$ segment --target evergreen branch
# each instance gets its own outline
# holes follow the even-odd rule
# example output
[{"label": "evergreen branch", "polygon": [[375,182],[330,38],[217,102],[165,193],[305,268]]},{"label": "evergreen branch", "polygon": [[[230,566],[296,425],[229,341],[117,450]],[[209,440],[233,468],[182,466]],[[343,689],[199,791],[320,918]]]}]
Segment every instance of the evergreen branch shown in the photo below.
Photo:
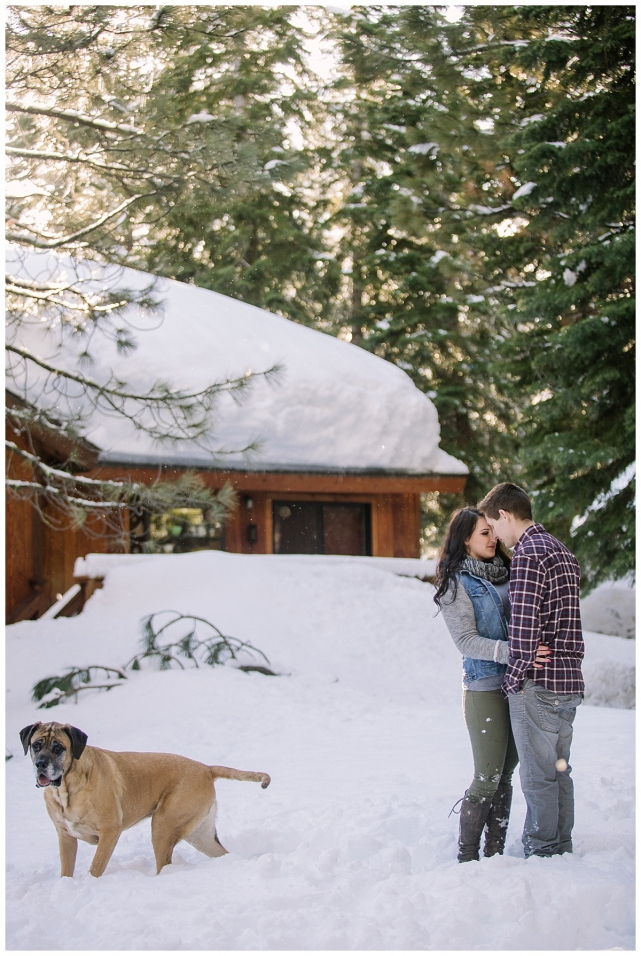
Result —
[{"label": "evergreen branch", "polygon": [[41,492],[45,491],[43,487],[40,483],[30,481],[14,479],[5,479],[5,486],[10,489],[29,488]]},{"label": "evergreen branch", "polygon": [[8,419],[14,419],[20,424],[13,429],[18,433],[22,433],[21,425],[42,425],[68,438],[78,439],[78,434],[72,421],[68,420],[63,423],[60,420],[49,415],[45,409],[20,408],[16,406],[5,407],[5,417]]},{"label": "evergreen branch", "polygon": [[63,292],[74,288],[74,282],[69,282],[53,283],[49,282],[45,283],[38,282],[34,280],[22,278],[18,276],[7,276],[6,281],[17,287],[20,291],[24,289],[28,290],[45,292],[52,291]]},{"label": "evergreen branch", "polygon": [[45,464],[40,458],[22,449],[14,442],[6,439],[5,446],[8,451],[24,459],[50,477],[59,480],[68,481],[88,487],[103,489],[108,487],[117,490],[128,490],[137,491],[143,487],[135,483],[131,485],[121,482],[107,480],[103,481],[69,473]]},{"label": "evergreen branch", "polygon": [[[131,303],[125,299],[104,305],[90,305],[85,301],[83,305],[68,302],[63,299],[54,298],[60,294],[60,290],[52,288],[49,292],[40,292],[32,290],[25,286],[17,286],[12,284],[11,280],[7,277],[6,282],[6,291],[13,294],[66,308],[72,308],[77,312],[81,312],[87,315],[98,313],[110,313]],[[83,299],[83,293],[70,286],[66,286],[61,291],[72,291]]]},{"label": "evergreen branch", "polygon": [[[208,434],[212,426],[210,415],[218,395],[227,392],[238,401],[255,376],[259,376],[270,380],[280,372],[280,366],[275,366],[263,372],[249,372],[237,379],[214,383],[194,393],[174,390],[162,382],[155,383],[145,395],[125,390],[124,384],[115,379],[101,384],[79,373],[68,372],[49,363],[32,354],[29,350],[7,344],[6,349],[27,361],[31,361],[53,376],[53,386],[63,395],[62,384],[74,382],[82,386],[85,396],[93,408],[99,408],[108,413],[114,413],[130,421],[136,429],[159,441],[168,440],[176,442],[197,441]],[[221,450],[219,454],[241,453],[257,449],[254,441],[239,449]],[[211,449],[203,445],[206,451],[213,453]],[[134,408],[128,407],[129,403],[134,403]]]},{"label": "evergreen branch", "polygon": [[[203,663],[213,666],[223,663],[227,660],[237,660],[239,652],[246,651],[252,654],[258,654],[269,664],[267,656],[248,642],[224,635],[218,628],[206,619],[195,615],[185,615],[172,609],[153,613],[142,620],[142,636],[143,653],[136,655],[126,664],[124,669],[130,666],[134,669],[139,669],[140,661],[148,657],[160,659],[161,669],[165,668],[171,660],[176,660],[175,653],[185,657],[193,662],[194,666],[198,667],[198,656],[203,656]],[[162,634],[181,620],[193,622],[191,629],[188,634],[176,641],[162,645],[157,642]],[[201,640],[196,637],[197,622],[204,624],[215,632],[217,638]],[[175,615],[157,630],[154,629],[154,618],[164,614]],[[265,668],[263,672],[274,673]]]},{"label": "evergreen branch", "polygon": [[153,310],[158,304],[150,298],[151,288],[136,292],[126,289],[118,289],[114,293],[104,288],[94,292],[85,290],[86,280],[79,279],[66,282],[39,282],[13,275],[7,274],[5,278],[7,294],[45,304],[54,306],[62,310],[62,321],[66,322],[68,313],[78,313],[92,317],[107,316],[134,303]]},{"label": "evergreen branch", "polygon": [[108,212],[92,223],[75,232],[63,237],[47,240],[32,238],[16,233],[7,233],[7,240],[28,244],[45,249],[54,249],[70,243],[94,231],[108,221],[126,209],[139,199],[156,195],[155,191],[147,194],[138,193],[124,201],[114,209]]},{"label": "evergreen branch", "polygon": [[257,376],[268,378],[278,374],[283,368],[277,364],[263,372],[249,372],[235,379],[227,379],[191,393],[170,390],[165,386],[158,383],[151,388],[148,393],[140,394],[98,383],[78,373],[72,373],[54,366],[25,349],[11,344],[5,344],[6,350],[14,353],[51,373],[75,382],[98,393],[116,398],[165,405],[170,401],[177,404],[184,401],[201,399],[218,392],[232,391],[243,388],[250,380]]},{"label": "evergreen branch", "polygon": [[[37,457],[20,448],[13,442],[7,440],[6,444],[9,454],[16,454],[44,477],[42,482],[10,478],[6,480],[6,487],[18,495],[22,488],[46,496],[53,496],[62,503],[85,510],[123,510],[127,507],[136,513],[164,514],[176,507],[198,507],[204,510],[219,512],[222,519],[235,504],[235,495],[228,483],[219,491],[214,493],[204,485],[200,477],[188,471],[175,482],[157,482],[149,486],[143,484],[90,478],[72,474],[46,464]],[[99,497],[77,497],[80,493]]]},{"label": "evergreen branch", "polygon": [[86,165],[103,172],[126,173],[130,175],[136,175],[148,178],[163,178],[171,180],[176,178],[157,170],[152,173],[148,169],[142,168],[129,167],[123,164],[109,164],[101,163],[87,156],[80,154],[75,155],[42,150],[32,150],[8,146],[5,150],[8,155],[23,158],[32,159],[47,160]]},{"label": "evergreen branch", "polygon": [[[59,294],[60,290],[56,289],[52,289],[47,292],[39,292],[35,290],[31,290],[24,286],[17,286],[12,284],[8,277],[5,278],[5,286],[7,293],[11,293],[43,302],[52,302],[52,297]],[[62,302],[57,303],[62,305]],[[66,289],[62,291],[68,291]]]},{"label": "evergreen branch", "polygon": [[34,115],[41,115],[77,123],[103,131],[116,131],[128,134],[144,135],[144,131],[135,127],[98,119],[75,110],[66,110],[53,107],[31,106],[15,103],[7,102],[4,107],[10,112],[16,112]]},{"label": "evergreen branch", "polygon": [[[50,708],[59,704],[69,697],[76,696],[79,691],[90,689],[109,689],[120,685],[116,682],[108,684],[92,684],[92,671],[102,671],[108,679],[110,674],[115,674],[119,680],[126,680],[127,676],[123,669],[100,665],[90,665],[84,668],[71,668],[64,675],[45,678],[37,682],[32,689],[32,700],[36,702],[40,701],[39,709]],[[54,697],[49,696],[57,691]]]},{"label": "evergreen branch", "polygon": [[[63,284],[56,284],[34,283],[11,276],[5,275],[5,286],[7,293],[11,293],[28,298],[33,298],[40,301],[51,301],[52,297],[63,293],[73,289],[73,283]],[[79,295],[83,294],[79,291]]]},{"label": "evergreen branch", "polygon": [[[269,664],[267,656],[250,644],[231,637],[225,637],[219,629],[203,618],[172,611],[161,611],[150,615],[143,619],[143,652],[135,655],[121,668],[102,665],[91,665],[81,668],[71,668],[64,674],[41,679],[32,687],[32,700],[39,703],[39,709],[54,707],[84,690],[99,689],[109,690],[120,685],[120,681],[128,679],[127,670],[139,672],[141,660],[157,659],[161,670],[166,670],[174,663],[184,670],[185,666],[179,657],[190,660],[195,668],[199,667],[197,655],[203,656],[202,663],[212,666],[221,666],[228,660],[237,658],[238,653],[243,650],[258,654]],[[190,632],[178,641],[159,646],[156,639],[168,624],[155,633],[152,620],[159,614],[166,613],[177,615],[169,624],[175,624],[180,620],[200,621],[214,630],[221,639],[217,641],[201,641],[196,638],[195,623]],[[255,671],[275,677],[275,672],[263,665],[242,665],[239,669]],[[118,678],[112,683],[93,684],[92,679],[94,672],[101,672],[108,678],[113,674]]]},{"label": "evergreen branch", "polygon": [[17,491],[21,488],[28,488],[46,496],[53,496],[64,501],[64,503],[75,506],[83,510],[94,510],[99,512],[107,510],[123,510],[128,507],[127,501],[119,501],[115,502],[102,500],[98,501],[90,499],[78,498],[50,485],[43,485],[37,482],[31,482],[14,479],[5,479],[5,486],[10,490],[14,489]]}]

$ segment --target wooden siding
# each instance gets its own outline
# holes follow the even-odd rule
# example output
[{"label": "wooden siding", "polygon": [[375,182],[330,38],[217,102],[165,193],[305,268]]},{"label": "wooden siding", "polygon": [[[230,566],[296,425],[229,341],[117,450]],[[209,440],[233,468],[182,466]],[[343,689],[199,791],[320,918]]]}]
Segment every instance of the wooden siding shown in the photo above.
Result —
[{"label": "wooden siding", "polygon": [[393,537],[392,542],[392,556],[402,558],[409,557],[416,558],[420,557],[420,496],[415,494],[389,495],[392,518]]},{"label": "wooden siding", "polygon": [[[209,487],[219,488],[228,482],[240,493],[256,495],[260,492],[281,494],[311,493],[316,495],[337,494],[418,494],[432,491],[454,493],[463,492],[467,476],[443,476],[435,475],[421,476],[365,474],[360,475],[323,473],[241,472],[210,471],[197,469],[198,473]],[[166,480],[175,480],[185,469],[169,466],[155,467],[104,465],[90,472],[89,476],[116,480],[127,475],[131,480],[149,483],[160,477]]]},{"label": "wooden siding", "polygon": [[[98,515],[90,517],[85,528],[58,530],[47,525],[47,517],[59,519],[48,511],[47,507],[42,508],[44,519],[28,500],[21,500],[7,493],[5,527],[6,549],[5,607],[6,619],[9,623],[38,616],[55,602],[57,594],[64,594],[74,584],[73,569],[76,557],[92,552],[103,552],[116,550],[114,543],[104,536],[105,524],[104,517]],[[9,454],[7,469],[10,477],[25,480],[34,480],[30,468],[19,456]],[[9,426],[7,437],[25,450],[30,450],[23,438]],[[52,463],[56,463],[49,452],[39,445],[37,451]]]},{"label": "wooden siding", "polygon": [[39,552],[34,543],[35,525],[40,523],[36,512],[28,501],[21,501],[7,497],[7,502],[5,532],[6,536],[6,576],[5,580],[6,596],[6,608],[8,616],[20,606],[25,604],[36,589],[36,581],[39,576],[34,560],[34,555]]},{"label": "wooden siding", "polygon": [[46,525],[30,502],[8,497],[6,504],[6,618],[9,623],[38,616],[54,603],[58,594],[64,594],[74,583],[73,569],[76,558],[91,552],[105,553],[125,550],[104,536],[104,518],[97,516],[89,518],[85,528],[57,530]]},{"label": "wooden siding", "polygon": [[[372,555],[389,557],[420,557],[420,494],[429,491],[459,493],[464,491],[466,476],[407,476],[265,472],[231,472],[198,470],[199,474],[208,486],[219,489],[228,481],[238,493],[239,506],[228,521],[225,531],[225,550],[237,553],[273,553],[272,501],[286,495],[287,499],[370,504],[372,521]],[[174,481],[182,470],[167,466],[160,469],[140,466],[125,469],[122,465],[105,465],[90,474],[117,480],[126,474],[131,480],[148,483],[160,477]],[[256,524],[257,540],[252,545],[248,538],[248,524]],[[246,498],[251,498],[254,507],[247,509]]]},{"label": "wooden siding", "polygon": [[89,516],[85,527],[60,531],[48,529],[44,539],[44,575],[48,592],[52,604],[56,599],[56,595],[65,593],[75,581],[73,571],[76,558],[91,553],[125,553],[126,548],[105,537],[105,519],[100,516]]},{"label": "wooden siding", "polygon": [[[272,502],[276,499],[304,500],[369,504],[371,509],[371,533],[372,555],[388,557],[419,557],[420,523],[420,493],[428,491],[461,492],[465,486],[465,476],[404,476],[261,472],[198,471],[208,486],[217,489],[228,481],[238,493],[238,506],[225,527],[225,551],[247,554],[273,553]],[[56,531],[46,526],[30,503],[8,497],[6,527],[7,540],[6,609],[8,622],[39,615],[74,584],[73,569],[76,558],[90,553],[115,551],[113,542],[101,535],[105,521],[97,515],[85,528]],[[159,478],[175,480],[184,470],[171,467],[131,467],[108,465],[86,471],[89,476],[116,479],[126,476],[131,480],[151,483]],[[255,541],[251,542],[247,531],[250,524],[255,525]],[[14,457],[11,471],[15,476],[22,468]],[[20,443],[12,432],[11,439]]]},{"label": "wooden siding", "polygon": [[[420,557],[420,498],[419,494],[385,495],[353,495],[288,493],[287,499],[294,501],[316,500],[326,502],[367,504],[371,505],[372,529],[372,556]],[[225,529],[225,550],[240,553],[273,553],[272,502],[280,496],[245,492],[239,499],[239,506],[232,516]],[[255,544],[249,544],[247,528],[250,523],[257,525],[257,540]],[[251,497],[253,507],[249,509],[246,503],[246,497]]]}]

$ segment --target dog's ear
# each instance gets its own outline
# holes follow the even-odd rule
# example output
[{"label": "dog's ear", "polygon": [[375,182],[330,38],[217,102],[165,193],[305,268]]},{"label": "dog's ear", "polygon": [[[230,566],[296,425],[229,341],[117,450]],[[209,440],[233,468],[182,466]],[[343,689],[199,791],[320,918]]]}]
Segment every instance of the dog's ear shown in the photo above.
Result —
[{"label": "dog's ear", "polygon": [[88,737],[89,736],[79,729],[67,724],[61,729],[69,736],[72,747],[72,754],[75,759],[78,759],[82,754],[85,748]]},{"label": "dog's ear", "polygon": [[37,722],[24,728],[20,732],[20,737],[24,750],[24,754],[26,755],[28,750],[31,738],[37,728],[41,726],[41,722]]}]

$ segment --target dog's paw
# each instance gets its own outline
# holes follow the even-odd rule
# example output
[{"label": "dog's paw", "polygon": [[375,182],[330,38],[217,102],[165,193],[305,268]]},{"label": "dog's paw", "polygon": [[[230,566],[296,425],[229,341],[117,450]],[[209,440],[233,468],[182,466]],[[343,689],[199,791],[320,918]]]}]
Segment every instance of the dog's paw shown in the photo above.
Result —
[{"label": "dog's paw", "polygon": [[271,781],[271,777],[267,774],[263,774],[262,776],[261,787],[262,788],[264,789],[268,787]]}]

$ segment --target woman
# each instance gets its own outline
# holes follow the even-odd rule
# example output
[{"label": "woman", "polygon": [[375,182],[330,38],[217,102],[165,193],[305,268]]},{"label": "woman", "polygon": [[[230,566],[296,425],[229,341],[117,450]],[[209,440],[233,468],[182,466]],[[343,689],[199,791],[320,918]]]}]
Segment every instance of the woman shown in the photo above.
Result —
[{"label": "woman", "polygon": [[[463,655],[463,711],[472,746],[474,765],[474,778],[461,801],[458,862],[479,860],[481,834],[486,827],[484,856],[503,854],[512,799],[512,777],[518,758],[510,723],[508,702],[502,697],[500,689],[508,661],[508,624],[510,616],[508,589],[510,560],[495,537],[482,512],[474,508],[462,508],[452,515],[437,567],[435,601],[443,615],[454,642]],[[541,644],[536,661],[541,660],[550,650]]]}]

